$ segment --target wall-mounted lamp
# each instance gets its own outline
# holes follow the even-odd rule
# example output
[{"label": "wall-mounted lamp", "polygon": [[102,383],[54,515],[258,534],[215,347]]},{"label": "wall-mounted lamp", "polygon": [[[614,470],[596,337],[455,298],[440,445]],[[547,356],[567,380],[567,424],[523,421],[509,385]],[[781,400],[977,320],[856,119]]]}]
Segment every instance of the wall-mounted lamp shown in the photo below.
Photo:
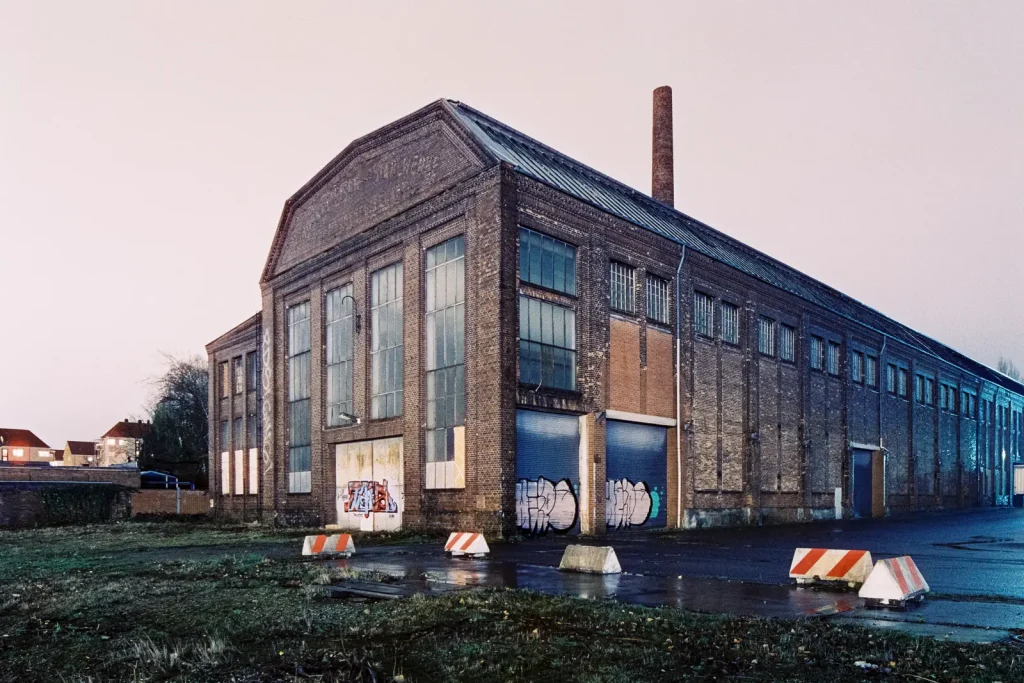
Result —
[{"label": "wall-mounted lamp", "polygon": [[361,328],[361,318],[357,311],[357,301],[351,294],[347,294],[341,298],[342,303],[347,299],[352,299],[353,317],[353,328],[355,333],[359,333]]}]

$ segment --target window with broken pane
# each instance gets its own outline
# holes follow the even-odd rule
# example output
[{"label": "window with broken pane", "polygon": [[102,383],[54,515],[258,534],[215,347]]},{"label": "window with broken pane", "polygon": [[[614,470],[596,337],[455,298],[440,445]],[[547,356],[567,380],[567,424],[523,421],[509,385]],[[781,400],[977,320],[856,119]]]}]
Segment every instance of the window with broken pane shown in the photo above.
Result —
[{"label": "window with broken pane", "polygon": [[426,462],[441,462],[455,460],[455,428],[465,423],[465,361],[464,354],[465,332],[465,240],[461,236],[449,240],[428,250],[426,254],[426,295],[425,318],[426,356]]},{"label": "window with broken pane", "polygon": [[354,413],[353,402],[353,349],[354,345],[353,332],[353,287],[351,283],[331,290],[325,296],[324,314],[325,318],[326,404],[327,426],[342,426],[351,424]]},{"label": "window with broken pane", "polygon": [[375,271],[371,276],[371,418],[378,419],[399,416],[403,411],[403,269],[401,262]]},{"label": "window with broken pane", "polygon": [[310,392],[311,366],[309,301],[287,308],[288,402],[288,493],[309,493],[311,489],[311,455]]}]

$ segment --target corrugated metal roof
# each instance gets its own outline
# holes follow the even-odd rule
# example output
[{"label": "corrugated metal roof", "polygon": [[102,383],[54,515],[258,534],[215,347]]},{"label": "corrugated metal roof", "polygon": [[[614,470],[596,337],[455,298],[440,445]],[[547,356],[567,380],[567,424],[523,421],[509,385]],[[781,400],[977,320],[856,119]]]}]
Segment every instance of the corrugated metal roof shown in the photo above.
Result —
[{"label": "corrugated metal roof", "polygon": [[991,382],[1023,395],[1023,385],[933,339],[921,334],[838,291],[682,213],[579,162],[460,102],[448,101],[450,106],[469,131],[497,160],[506,162],[525,175],[590,204],[597,208],[694,250],[762,281],[904,343],[923,352],[959,366]]}]

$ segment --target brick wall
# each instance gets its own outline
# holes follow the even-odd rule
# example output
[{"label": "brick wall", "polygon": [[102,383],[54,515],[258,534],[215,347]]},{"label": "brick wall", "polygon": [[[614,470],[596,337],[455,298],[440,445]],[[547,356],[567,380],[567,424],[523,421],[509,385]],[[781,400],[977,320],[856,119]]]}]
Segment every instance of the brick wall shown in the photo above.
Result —
[{"label": "brick wall", "polygon": [[[143,515],[204,515],[211,513],[210,496],[206,491],[186,490],[177,491],[162,489],[143,489],[133,493],[131,497],[132,516]],[[180,493],[180,514],[178,511],[179,495]]]}]

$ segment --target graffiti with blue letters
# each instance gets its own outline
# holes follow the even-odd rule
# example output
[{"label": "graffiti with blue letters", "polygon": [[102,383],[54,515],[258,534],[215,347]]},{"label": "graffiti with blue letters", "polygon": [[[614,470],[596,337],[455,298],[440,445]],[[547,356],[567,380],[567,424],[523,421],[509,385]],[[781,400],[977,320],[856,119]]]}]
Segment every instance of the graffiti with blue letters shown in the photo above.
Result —
[{"label": "graffiti with blue letters", "polygon": [[344,512],[362,513],[367,519],[371,513],[398,513],[398,505],[389,492],[387,479],[382,482],[370,481],[349,481],[347,486],[348,496],[344,503]]}]

